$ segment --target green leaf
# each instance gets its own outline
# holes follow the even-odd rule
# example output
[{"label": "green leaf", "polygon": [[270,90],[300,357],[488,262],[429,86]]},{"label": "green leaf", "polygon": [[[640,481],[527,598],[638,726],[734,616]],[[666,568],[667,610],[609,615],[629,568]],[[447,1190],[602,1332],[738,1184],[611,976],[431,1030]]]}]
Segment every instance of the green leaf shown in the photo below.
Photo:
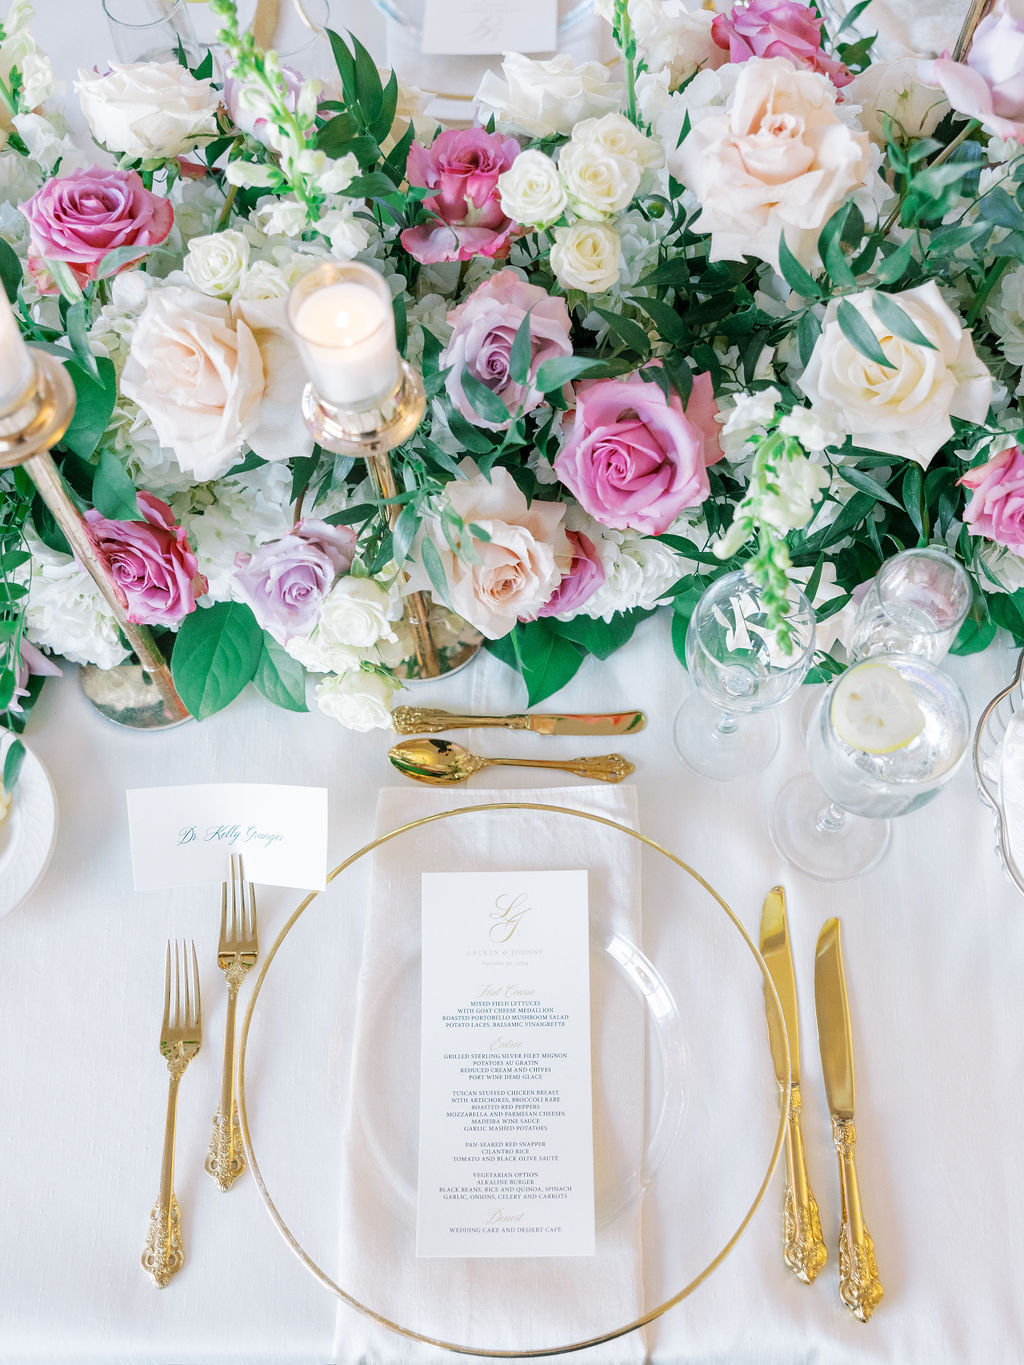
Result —
[{"label": "green leaf", "polygon": [[356,177],[346,188],[344,192],[347,196],[367,198],[385,198],[396,193],[396,186],[384,172],[375,171],[363,176]]},{"label": "green leaf", "polygon": [[99,378],[96,356],[92,352],[88,334],[88,322],[84,300],[71,305],[67,310],[65,321],[68,336],[75,356],[81,366],[95,379]]},{"label": "green leaf", "polygon": [[900,305],[889,295],[875,291],[872,299],[874,311],[879,321],[895,335],[911,343],[930,349],[937,349],[934,343],[926,337]]},{"label": "green leaf", "polygon": [[446,577],[439,553],[432,539],[425,535],[421,543],[421,554],[424,566],[430,579],[434,595],[445,605],[449,605],[449,589]]},{"label": "green leaf", "polygon": [[532,706],[544,700],[565,685],[579,669],[585,656],[577,646],[554,632],[546,622],[538,621],[519,627],[519,636],[521,659],[521,672],[527,687],[528,705]]},{"label": "green leaf", "polygon": [[17,299],[18,293],[23,277],[23,271],[21,262],[15,251],[6,240],[0,237],[0,280],[9,301],[13,302]]},{"label": "green leaf", "polygon": [[94,452],[109,423],[117,397],[116,374],[112,361],[107,357],[99,357],[96,361],[98,376],[94,377],[73,361],[67,361],[66,369],[74,385],[76,393],[76,408],[71,424],[63,437],[62,444],[83,459],[88,459]]},{"label": "green leaf", "polygon": [[671,624],[671,640],[674,652],[680,664],[687,668],[686,652],[685,647],[689,617],[673,613]]},{"label": "green leaf", "polygon": [[518,328],[510,351],[509,374],[514,383],[524,386],[529,384],[532,359],[532,339],[530,325],[530,312],[526,313]]},{"label": "green leaf", "polygon": [[651,318],[658,332],[663,339],[674,345],[685,346],[689,340],[690,329],[687,323],[676,311],[674,307],[664,301],[635,297],[630,300]]},{"label": "green leaf", "polygon": [[872,1],[870,0],[859,0],[845,15],[834,35],[835,42],[848,30],[852,30],[861,15]]},{"label": "green leaf", "polygon": [[857,489],[902,511],[903,505],[883,486],[864,472],[849,464],[844,464],[841,468],[841,477]]},{"label": "green leaf", "polygon": [[355,62],[356,97],[367,126],[372,126],[381,114],[383,103],[383,87],[375,60],[355,35],[349,31]]},{"label": "green leaf", "polygon": [[784,233],[780,236],[779,247],[779,259],[781,272],[786,281],[794,291],[804,297],[821,298],[821,290],[813,278],[794,256],[787,244]]},{"label": "green leaf", "polygon": [[317,147],[331,157],[340,156],[348,150],[348,146],[360,132],[360,125],[350,112],[346,111],[336,115],[320,126],[317,133]]},{"label": "green leaf", "polygon": [[24,744],[20,740],[16,740],[8,746],[4,761],[2,780],[2,787],[9,794],[14,791],[26,753]]},{"label": "green leaf", "polygon": [[594,309],[607,323],[612,334],[626,346],[642,358],[646,358],[650,353],[650,341],[646,332],[635,320],[603,308]]},{"label": "green leaf", "polygon": [[801,317],[797,327],[797,344],[800,363],[804,368],[808,364],[815,345],[821,333],[821,323],[813,313],[807,312]]},{"label": "green leaf", "polygon": [[543,393],[548,393],[559,388],[600,365],[601,361],[574,356],[558,356],[542,362],[535,377],[535,385]]},{"label": "green leaf", "polygon": [[818,237],[818,251],[831,279],[838,285],[845,288],[853,288],[857,281],[842,249],[842,238],[851,207],[849,203],[840,207],[827,221]]},{"label": "green leaf", "polygon": [[876,280],[883,284],[893,284],[903,276],[910,268],[913,263],[913,239],[905,242],[889,255],[883,258],[876,267],[874,273]]},{"label": "green leaf", "polygon": [[136,487],[118,458],[112,451],[104,450],[95,471],[92,488],[92,500],[95,507],[103,516],[111,520],[131,521],[144,519],[139,507]]},{"label": "green leaf", "polygon": [[394,297],[392,303],[395,320],[396,342],[400,354],[404,355],[407,347],[408,335],[408,324],[405,298],[401,293]]},{"label": "green leaf", "polygon": [[268,633],[264,632],[261,652],[252,681],[260,692],[272,703],[282,708],[296,712],[309,711],[305,700],[306,686],[306,674],[301,665]]},{"label": "green leaf", "polygon": [[920,466],[910,462],[904,475],[901,490],[904,503],[908,514],[922,540],[926,537],[922,511],[922,498],[924,483],[924,474]]},{"label": "green leaf", "polygon": [[462,380],[463,391],[474,410],[485,420],[498,426],[503,426],[511,420],[511,415],[506,405],[501,398],[466,369],[463,371]]},{"label": "green leaf", "polygon": [[896,368],[886,357],[873,331],[861,313],[846,299],[842,299],[838,305],[836,317],[844,336],[860,353],[873,362],[891,370]]},{"label": "green leaf", "polygon": [[1000,226],[1015,230],[1024,229],[1024,214],[1007,192],[997,185],[983,196],[978,203],[978,211],[981,217]]},{"label": "green leaf", "polygon": [[408,556],[410,548],[420,525],[420,515],[415,503],[410,503],[403,507],[396,521],[393,533],[393,546],[392,551],[395,562],[399,566],[404,563]]},{"label": "green leaf", "polygon": [[236,602],[222,602],[206,607],[198,607],[184,619],[176,638],[172,658],[173,680],[181,698],[192,715],[199,720],[205,719],[227,706],[255,676],[263,647],[263,634],[249,606]]},{"label": "green leaf", "polygon": [[342,38],[334,31],[328,28],[327,32],[334,58],[339,74],[346,103],[353,102],[356,98],[355,62],[352,54]]},{"label": "green leaf", "polygon": [[142,260],[152,248],[135,245],[128,245],[115,248],[106,254],[98,264],[96,279],[105,279],[121,271],[125,266]]}]

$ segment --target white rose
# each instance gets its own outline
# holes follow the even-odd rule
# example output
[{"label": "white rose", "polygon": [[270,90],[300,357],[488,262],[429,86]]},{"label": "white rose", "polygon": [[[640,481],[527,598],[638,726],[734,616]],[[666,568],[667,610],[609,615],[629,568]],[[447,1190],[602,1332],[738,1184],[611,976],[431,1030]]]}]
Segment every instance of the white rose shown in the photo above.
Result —
[{"label": "white rose", "polygon": [[647,68],[651,71],[665,69],[671,89],[676,89],[701,68],[717,69],[729,61],[728,53],[716,45],[712,36],[713,10],[703,8],[688,10],[682,0],[632,0],[629,7],[633,28]]},{"label": "white rose", "polygon": [[121,381],[122,392],[137,403],[151,420],[162,445],[172,449],[181,468],[201,481],[219,477],[232,465],[257,422],[266,380],[259,348],[250,327],[233,320],[226,304],[180,286],[151,289],[133,337]]},{"label": "white rose", "polygon": [[97,142],[116,154],[142,160],[162,160],[181,155],[216,135],[216,111],[220,98],[208,80],[198,80],[175,61],[126,64],[112,63],[104,74],[79,70],[75,87],[84,115]]},{"label": "white rose", "polygon": [[373,579],[355,577],[349,574],[340,580],[325,597],[321,607],[318,630],[325,641],[359,649],[371,648],[382,638],[391,639],[395,635],[390,625],[394,608],[391,594]]},{"label": "white rose", "polygon": [[250,245],[245,236],[236,230],[228,229],[220,232],[192,238],[183,265],[184,271],[195,288],[206,294],[217,297],[230,297],[238,288],[250,258]]},{"label": "white rose", "polygon": [[616,230],[604,224],[578,223],[568,227],[555,229],[550,255],[551,267],[560,284],[567,289],[579,289],[589,293],[605,292],[618,282],[619,273],[620,239]]},{"label": "white rose", "polygon": [[236,302],[243,300],[256,300],[283,299],[287,297],[290,286],[282,269],[274,263],[266,260],[259,260],[252,263],[245,272],[235,292]]},{"label": "white rose", "polygon": [[609,153],[632,161],[644,168],[656,168],[664,165],[664,151],[658,142],[640,132],[632,122],[619,112],[613,112],[598,118],[587,119],[576,125],[572,133],[572,141],[598,147]]},{"label": "white rose", "polygon": [[695,193],[703,209],[693,229],[711,235],[710,261],[740,260],[749,255],[769,262],[778,269],[779,240],[784,231],[788,248],[806,267],[815,264],[818,233],[830,216],[854,191],[866,183],[869,166],[869,138],[848,125],[836,114],[836,88],[822,75],[797,68],[785,58],[753,59],[743,63],[726,113],[712,113],[700,120],[668,160],[673,175]]},{"label": "white rose", "polygon": [[796,381],[823,419],[847,430],[859,446],[912,459],[924,467],[953,434],[950,415],[976,423],[985,420],[993,390],[993,378],[976,355],[971,336],[944,300],[934,280],[891,296],[932,344],[931,348],[896,337],[879,322],[874,312],[872,290],[850,295],[847,299],[871,328],[892,368],[870,361],[846,339],[836,318],[837,300],[829,302],[822,329],[804,374]]},{"label": "white rose", "polygon": [[313,447],[313,439],[306,426],[297,397],[305,387],[307,375],[296,344],[293,332],[287,321],[285,301],[279,298],[265,299],[235,298],[234,312],[238,328],[248,328],[255,340],[261,358],[264,381],[259,410],[245,437],[248,444],[256,454],[271,462],[309,455]]},{"label": "white rose", "polygon": [[519,153],[510,169],[499,176],[497,184],[503,210],[510,218],[521,224],[537,227],[547,227],[563,214],[567,203],[566,191],[557,168],[551,158],[534,148]]},{"label": "white rose", "polygon": [[581,218],[592,221],[601,221],[622,212],[629,204],[639,188],[641,176],[640,167],[633,161],[608,151],[597,142],[570,142],[559,151],[558,166],[572,208]]},{"label": "white rose", "polygon": [[328,676],[316,686],[315,693],[319,708],[327,714],[352,730],[363,732],[376,728],[391,729],[390,699],[400,685],[396,680],[388,678],[374,670],[358,670],[339,676]]},{"label": "white rose", "polygon": [[308,637],[296,636],[285,642],[286,651],[310,672],[340,674],[359,669],[363,656],[359,650],[326,640],[318,629],[314,629]]},{"label": "white rose", "polygon": [[535,61],[516,53],[508,53],[502,62],[503,79],[493,72],[486,73],[477,92],[476,105],[480,123],[486,123],[492,114],[500,131],[536,138],[568,134],[579,120],[619,108],[623,87],[611,81],[608,70],[598,62],[587,62],[578,66],[569,54],[562,54],[546,61]]},{"label": "white rose", "polygon": [[[269,236],[279,235],[287,237],[300,237],[309,225],[306,207],[293,197],[263,198],[251,216],[252,223],[260,231]],[[232,162],[232,166],[246,163]]]},{"label": "white rose", "polygon": [[893,124],[893,133],[898,140],[906,141],[930,135],[950,107],[942,90],[923,84],[918,76],[919,60],[913,56],[896,60],[874,62],[854,78],[844,90],[844,98],[861,107],[859,121],[872,139],[882,147],[886,145],[883,115],[888,115]]}]

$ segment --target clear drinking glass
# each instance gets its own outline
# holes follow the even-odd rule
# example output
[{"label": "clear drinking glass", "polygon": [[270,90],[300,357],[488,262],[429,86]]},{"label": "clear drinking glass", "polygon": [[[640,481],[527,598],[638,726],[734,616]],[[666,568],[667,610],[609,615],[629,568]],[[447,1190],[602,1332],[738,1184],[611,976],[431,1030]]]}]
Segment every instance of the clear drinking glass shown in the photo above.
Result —
[{"label": "clear drinking glass", "polygon": [[183,48],[191,65],[195,66],[199,59],[199,47],[193,27],[187,0],[102,0],[112,37],[114,52],[119,61],[126,63],[149,61],[176,61],[179,45]]},{"label": "clear drinking glass", "polygon": [[970,608],[972,597],[972,583],[964,568],[950,555],[940,548],[910,549],[894,556],[883,564],[859,606],[852,631],[850,650],[856,660],[880,653],[893,652],[915,655],[938,664],[947,654]]},{"label": "clear drinking glass", "polygon": [[697,689],[680,708],[674,726],[675,747],[681,760],[700,774],[719,780],[730,780],[755,774],[766,766],[778,746],[778,720],[767,712],[795,691],[810,666],[814,644],[814,612],[805,595],[792,583],[789,590],[788,649],[784,631],[770,627],[760,586],[742,570],[725,575],[710,586],[699,601],[688,626],[686,638],[686,664]]},{"label": "clear drinking glass", "polygon": [[[280,0],[276,24],[269,44],[283,65],[309,79],[339,80],[327,32],[331,20],[329,0]],[[251,26],[257,7],[257,0],[238,0],[239,26],[243,31]],[[340,28],[344,36],[345,25],[341,23]]]},{"label": "clear drinking glass", "polygon": [[869,753],[844,741],[832,722],[832,703],[841,678],[836,680],[820,700],[811,720],[807,738],[808,756],[812,772],[793,779],[782,788],[773,810],[771,832],[776,849],[793,865],[819,880],[841,880],[859,875],[876,865],[886,850],[890,836],[889,819],[906,814],[926,804],[955,773],[965,753],[970,736],[970,715],[964,696],[955,682],[943,671],[921,657],[891,653],[884,660],[870,659],[851,666],[842,679],[883,663],[896,670],[910,688],[924,718],[924,728],[910,742],[887,753]]}]

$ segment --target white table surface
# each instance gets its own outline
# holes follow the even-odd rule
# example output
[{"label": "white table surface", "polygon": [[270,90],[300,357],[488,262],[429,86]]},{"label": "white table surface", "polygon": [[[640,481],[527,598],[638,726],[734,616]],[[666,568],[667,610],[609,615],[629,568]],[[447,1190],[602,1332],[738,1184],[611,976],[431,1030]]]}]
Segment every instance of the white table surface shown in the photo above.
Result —
[{"label": "white table surface", "polygon": [[[747,783],[719,784],[697,779],[678,766],[670,746],[670,720],[688,684],[671,651],[666,617],[647,622],[630,645],[603,665],[591,659],[554,703],[563,711],[644,706],[652,723],[627,744],[638,765],[641,829],[699,867],[756,936],[764,890],[779,880],[787,885],[794,952],[801,967],[801,1021],[807,1059],[808,1153],[830,1246],[830,1264],[815,1287],[802,1286],[782,1267],[779,1246],[781,1184],[777,1182],[736,1251],[703,1287],[648,1330],[649,1358],[661,1365],[839,1365],[867,1362],[999,1365],[1024,1359],[1024,1169],[1019,1156],[1024,1125],[1024,903],[995,862],[991,814],[977,800],[969,764],[935,803],[896,824],[887,858],[871,875],[836,887],[817,883],[787,868],[772,850],[765,821],[774,792],[802,764],[798,697],[782,708],[783,743],[769,770]],[[0,1365],[325,1365],[332,1357],[337,1305],[284,1248],[248,1178],[221,1196],[201,1169],[211,1117],[200,1095],[215,1095],[221,1055],[215,1041],[205,1047],[183,1083],[176,1184],[189,1234],[190,1261],[168,1289],[158,1293],[143,1274],[138,1259],[158,1174],[166,1075],[155,1050],[163,944],[169,934],[213,938],[217,912],[209,894],[131,892],[124,799],[126,787],[217,780],[304,782],[329,787],[332,863],[371,837],[375,789],[389,780],[386,734],[352,735],[324,717],[286,715],[250,694],[224,714],[156,737],[119,732],[90,710],[71,671],[45,689],[26,738],[52,775],[60,807],[60,839],[49,870],[33,896],[0,924],[0,1293]],[[810,967],[818,927],[832,913],[842,916],[857,1054],[860,1181],[887,1296],[869,1326],[856,1323],[839,1303],[834,1282],[837,1189],[816,1064]],[[63,75],[108,51],[98,3],[37,0],[38,31]],[[417,699],[463,709],[512,710],[524,704],[517,679],[489,656]],[[401,1340],[344,1308],[339,1365],[398,1365],[405,1360]],[[1012,673],[1014,654],[998,648],[949,667],[968,693],[974,715]],[[296,903],[293,893],[265,889],[260,898],[262,941],[268,944]],[[380,28],[363,0],[342,17],[369,42],[380,41]],[[219,1038],[224,1006],[205,967],[207,1039]],[[337,949],[358,954],[361,924],[355,915],[338,932]],[[505,771],[490,779],[491,786],[528,786],[532,773]],[[535,738],[508,733],[503,751],[536,753]],[[313,1022],[329,991],[326,976],[307,1001]],[[327,1196],[319,1214],[327,1231],[338,1219]]]}]

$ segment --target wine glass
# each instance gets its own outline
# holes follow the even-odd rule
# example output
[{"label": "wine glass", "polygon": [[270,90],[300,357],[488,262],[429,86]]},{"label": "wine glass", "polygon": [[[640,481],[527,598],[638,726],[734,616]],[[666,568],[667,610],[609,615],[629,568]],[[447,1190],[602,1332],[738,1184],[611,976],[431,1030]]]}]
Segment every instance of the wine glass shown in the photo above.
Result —
[{"label": "wine glass", "polygon": [[192,66],[196,65],[199,58],[199,49],[186,0],[103,0],[103,8],[107,18],[117,59],[125,63],[175,61],[180,47]]},{"label": "wine glass", "polygon": [[[806,736],[811,772],[790,780],[780,791],[772,814],[771,833],[777,851],[793,865],[819,880],[836,881],[860,875],[876,865],[889,845],[889,819],[906,814],[929,802],[956,771],[966,751],[970,733],[970,712],[957,684],[937,666],[915,655],[889,654],[860,661],[840,676],[820,699]],[[873,752],[849,741],[863,736],[844,725],[844,713],[837,714],[837,697],[863,697],[873,686],[881,697],[891,681],[877,672],[896,673],[901,682],[890,690],[893,710],[905,714],[909,695],[917,717],[887,751]],[[890,719],[900,726],[900,716],[886,715],[883,707],[870,721],[882,738],[872,742],[885,745],[884,728]]]},{"label": "wine glass", "polygon": [[851,633],[850,652],[854,660],[885,652],[915,655],[939,664],[953,644],[972,602],[972,581],[962,566],[950,555],[939,548],[909,549],[884,562],[859,606]]},{"label": "wine glass", "polygon": [[674,728],[675,747],[682,761],[702,775],[724,781],[752,775],[767,766],[778,746],[778,720],[767,712],[792,693],[809,669],[814,645],[814,610],[799,588],[790,583],[787,594],[789,610],[781,626],[769,625],[769,615],[762,587],[742,569],[726,575],[714,582],[700,598],[686,631],[686,664],[697,689],[678,711]]}]

